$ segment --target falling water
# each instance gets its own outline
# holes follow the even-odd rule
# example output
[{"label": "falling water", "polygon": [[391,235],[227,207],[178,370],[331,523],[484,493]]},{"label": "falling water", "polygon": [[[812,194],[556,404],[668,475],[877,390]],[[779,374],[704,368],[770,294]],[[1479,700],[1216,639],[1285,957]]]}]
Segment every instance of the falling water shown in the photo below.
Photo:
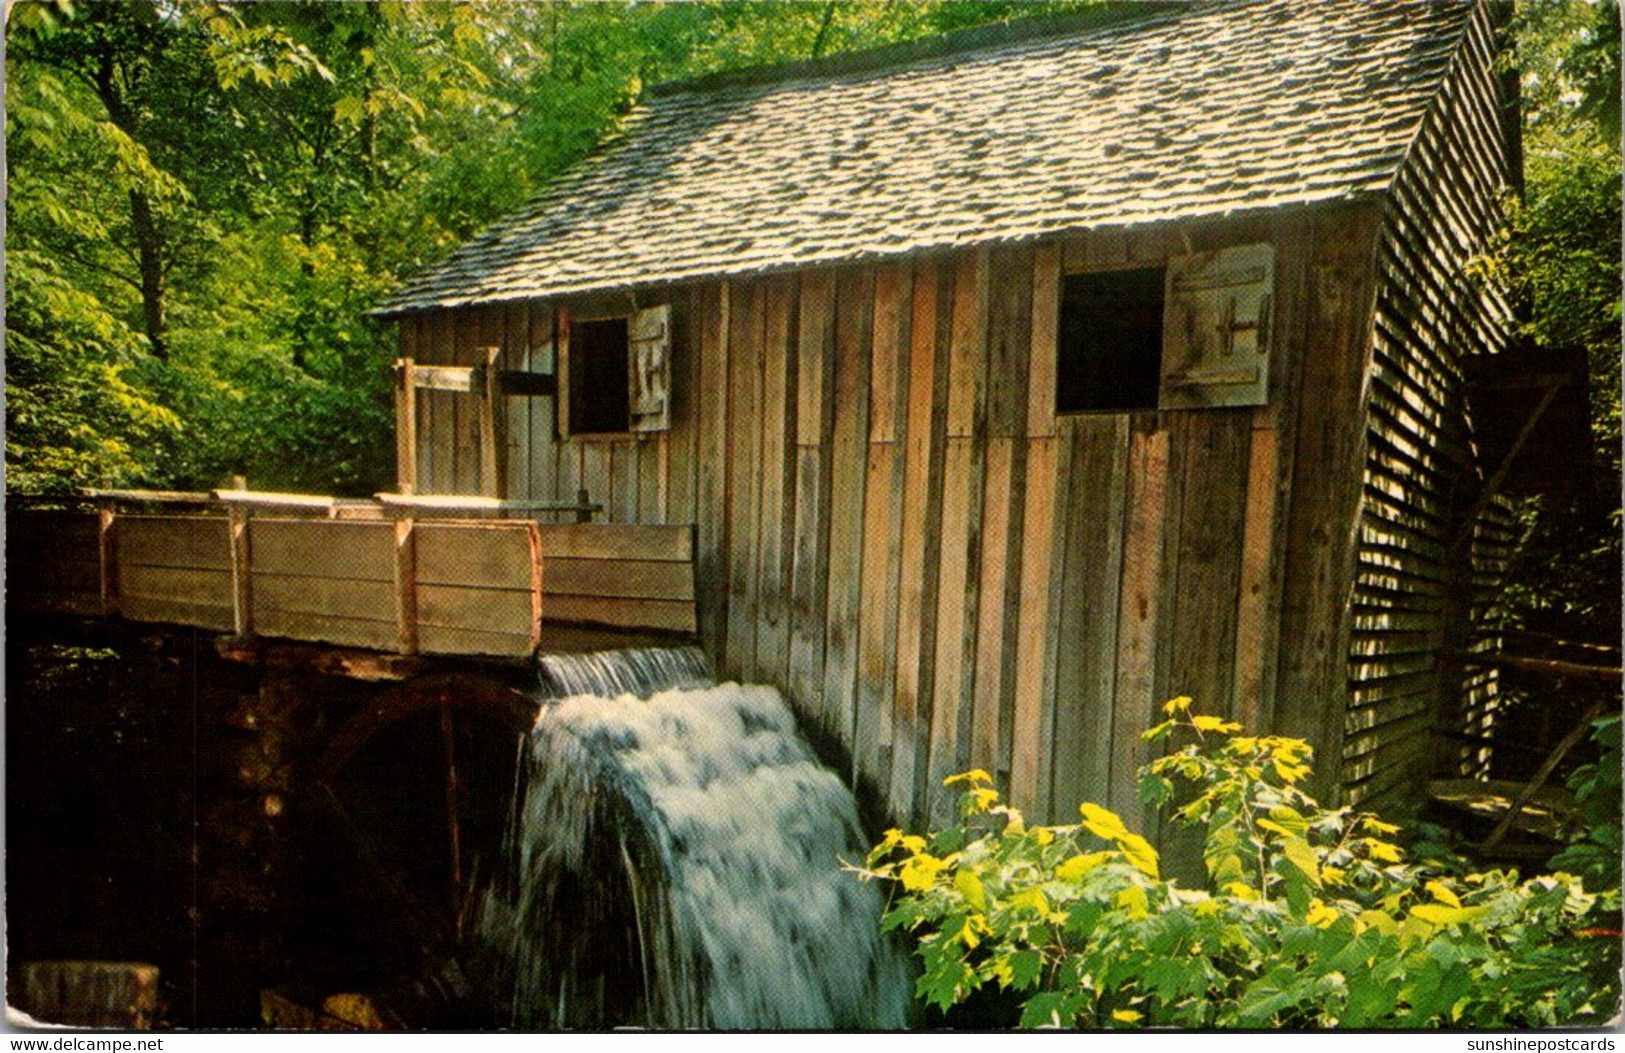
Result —
[{"label": "falling water", "polygon": [[[679,652],[546,660],[545,678],[556,690],[590,683],[595,691],[544,702],[527,746],[527,771],[515,823],[512,887],[490,893],[480,929],[509,967],[509,1022],[519,1027],[646,1027],[741,1029],[897,1028],[906,1025],[910,986],[902,957],[878,935],[879,895],[840,869],[841,861],[861,858],[865,842],[852,796],[836,776],[813,758],[779,692],[767,687],[708,684],[702,654]],[[652,691],[651,673],[699,686]]]}]

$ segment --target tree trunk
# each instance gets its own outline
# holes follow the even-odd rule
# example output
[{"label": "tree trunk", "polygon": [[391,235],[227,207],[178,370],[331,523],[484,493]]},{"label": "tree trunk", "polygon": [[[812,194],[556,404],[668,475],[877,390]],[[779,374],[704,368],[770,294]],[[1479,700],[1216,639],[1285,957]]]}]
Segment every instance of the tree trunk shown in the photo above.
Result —
[{"label": "tree trunk", "polygon": [[150,198],[141,189],[131,189],[130,194],[133,227],[137,245],[144,326],[154,357],[166,362],[169,353],[164,305],[165,294],[162,257],[163,239],[153,214]]}]

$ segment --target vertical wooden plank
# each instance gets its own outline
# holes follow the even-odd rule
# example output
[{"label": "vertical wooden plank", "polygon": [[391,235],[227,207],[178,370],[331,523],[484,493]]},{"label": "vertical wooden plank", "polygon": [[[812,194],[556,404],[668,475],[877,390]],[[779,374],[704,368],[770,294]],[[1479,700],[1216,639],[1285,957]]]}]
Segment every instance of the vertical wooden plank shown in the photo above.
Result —
[{"label": "vertical wooden plank", "polygon": [[[556,407],[562,395],[525,400],[530,403],[528,442],[530,449],[530,491],[535,500],[563,500],[570,496],[559,487],[561,448],[556,421]],[[561,385],[554,344],[554,322],[552,310],[544,305],[534,305],[529,312],[529,335],[527,349],[527,368],[536,372],[554,375],[556,382]],[[557,390],[562,393],[565,389],[560,385]]]},{"label": "vertical wooden plank", "polygon": [[[505,474],[503,493],[513,500],[533,500],[531,488],[532,466],[532,451],[530,432],[533,404],[540,400],[504,396],[501,400],[501,412],[503,421]],[[511,303],[503,310],[500,365],[505,370],[530,371],[530,322],[528,305],[524,303]]]},{"label": "vertical wooden plank", "polygon": [[1030,331],[1031,341],[1028,381],[1027,434],[1035,438],[1055,435],[1055,405],[1060,295],[1060,250],[1058,244],[1048,243],[1037,247],[1034,252]]},{"label": "vertical wooden plank", "polygon": [[476,400],[479,440],[480,494],[500,498],[504,496],[505,472],[505,442],[504,433],[505,415],[498,416],[502,409],[498,380],[501,347],[488,345],[478,351],[480,358],[477,389],[470,393]]},{"label": "vertical wooden plank", "polygon": [[762,379],[763,311],[764,290],[761,282],[734,284],[730,319],[728,401],[730,414],[727,505],[729,525],[728,584],[729,599],[728,644],[720,663],[726,678],[750,679],[755,658],[757,618],[757,517],[760,495],[758,474],[759,408]]},{"label": "vertical wooden plank", "polygon": [[1276,733],[1308,739],[1315,746],[1317,762],[1311,792],[1325,802],[1337,801],[1347,692],[1350,621],[1358,520],[1367,437],[1363,425],[1371,348],[1371,322],[1375,301],[1375,259],[1370,250],[1378,217],[1373,211],[1330,216],[1315,237],[1316,255],[1310,274],[1308,340],[1299,358],[1301,379],[1285,551],[1281,643],[1274,718]]},{"label": "vertical wooden plank", "polygon": [[1058,434],[1063,441],[1070,437],[1073,446],[1072,469],[1065,488],[1063,584],[1056,614],[1059,623],[1060,645],[1056,653],[1055,735],[1052,804],[1063,815],[1084,800],[1098,802],[1108,796],[1115,672],[1118,659],[1118,600],[1122,572],[1124,499],[1127,471],[1128,419],[1125,414],[1073,417]]},{"label": "vertical wooden plank", "polygon": [[1056,460],[1053,487],[1053,518],[1050,530],[1051,548],[1049,556],[1048,587],[1050,599],[1044,647],[1047,658],[1043,668],[1038,702],[1041,743],[1037,764],[1037,785],[1034,805],[1038,816],[1069,822],[1074,803],[1055,800],[1055,770],[1060,761],[1056,745],[1058,694],[1058,671],[1064,650],[1073,644],[1062,636],[1060,605],[1065,591],[1068,560],[1067,504],[1076,444],[1066,422],[1058,420],[1055,441]]},{"label": "vertical wooden plank", "polygon": [[989,252],[986,248],[967,251],[956,258],[947,432],[949,438],[965,438],[984,433],[986,417],[987,355],[986,328],[989,288]]},{"label": "vertical wooden plank", "polygon": [[691,291],[674,303],[671,375],[671,397],[672,401],[667,486],[667,520],[673,523],[693,523],[696,519],[696,496],[698,433],[701,408],[699,404],[699,337],[696,323],[703,301],[698,291]]},{"label": "vertical wooden plank", "polygon": [[418,452],[417,397],[413,369],[415,363],[411,357],[402,357],[395,365],[397,443],[397,488],[400,493],[411,494],[416,492],[416,475]]},{"label": "vertical wooden plank", "polygon": [[883,794],[889,793],[894,749],[894,712],[905,460],[900,439],[907,425],[912,273],[905,267],[890,266],[879,268],[875,276],[874,315],[869,401],[869,439],[865,486],[856,711],[853,738],[854,775]]},{"label": "vertical wooden plank", "polygon": [[408,655],[418,653],[418,631],[415,521],[409,517],[403,517],[394,523],[394,587],[398,645],[400,652]]},{"label": "vertical wooden plank", "polygon": [[937,791],[943,778],[966,767],[969,759],[979,605],[982,525],[983,461],[986,439],[988,251],[981,249],[962,254],[955,260],[950,340],[944,472],[943,541],[939,579],[937,637],[930,766],[935,797],[930,807],[934,818],[944,822],[952,816],[952,795]]},{"label": "vertical wooden plank", "polygon": [[1248,481],[1246,469],[1251,432],[1251,410],[1245,409],[1192,411],[1188,421],[1183,502],[1178,523],[1180,560],[1175,579],[1176,595],[1192,599],[1177,608],[1173,639],[1171,691],[1191,696],[1209,713],[1230,717],[1234,715],[1233,678],[1235,659],[1235,597],[1239,589]]},{"label": "vertical wooden plank", "polygon": [[[452,395],[457,419],[455,445],[454,491],[458,493],[477,494],[482,493],[480,391],[472,390]],[[454,362],[459,365],[472,365],[482,341],[483,308],[471,308],[457,311],[454,316]]]},{"label": "vertical wooden plank", "polygon": [[[431,463],[430,493],[444,494],[456,492],[457,398],[452,392],[424,392],[430,429]],[[450,364],[454,358],[454,314],[449,311],[437,311],[430,317],[430,364]]]},{"label": "vertical wooden plank", "polygon": [[1139,814],[1136,768],[1151,758],[1133,729],[1151,727],[1151,718],[1164,700],[1155,696],[1154,671],[1158,633],[1169,458],[1168,432],[1154,426],[1155,414],[1140,417],[1151,425],[1134,427],[1130,436],[1128,460],[1128,493],[1125,505],[1125,540],[1118,615],[1119,635],[1114,707],[1109,806],[1128,818]]},{"label": "vertical wooden plank", "polygon": [[617,440],[604,444],[609,463],[612,514],[611,521],[625,523],[637,522],[639,513],[639,463],[641,452],[640,443],[630,440]]},{"label": "vertical wooden plank", "polygon": [[559,305],[555,311],[555,367],[557,375],[557,397],[555,407],[555,416],[558,434],[561,439],[568,439],[571,434],[570,418],[571,366],[570,336],[571,314],[565,306]]},{"label": "vertical wooden plank", "polygon": [[1012,551],[1019,551],[1020,539],[1013,532],[1012,503],[1018,492],[1016,439],[995,436],[988,440],[982,518],[982,550],[971,741],[970,766],[993,772],[1003,787],[1009,787],[1010,755],[1001,733],[1001,724],[1006,724],[1004,704],[1011,687],[1009,658],[1014,656],[1013,642],[1006,630],[1005,614],[1015,608],[1011,598],[1020,568],[1011,564]]},{"label": "vertical wooden plank", "polygon": [[604,506],[603,521],[618,522],[619,511],[611,478],[612,443],[594,439],[571,439],[571,445],[576,449],[579,466],[579,486],[587,490],[590,500]]},{"label": "vertical wooden plank", "polygon": [[893,757],[888,804],[894,818],[922,817],[929,745],[934,669],[937,573],[940,556],[941,480],[946,409],[947,374],[939,348],[947,330],[938,319],[951,305],[951,274],[932,261],[922,261],[914,267],[910,327],[901,537],[908,547],[899,567],[897,649],[893,713]]},{"label": "vertical wooden plank", "polygon": [[795,520],[791,599],[791,651],[789,684],[791,697],[816,726],[826,725],[823,703],[830,483],[829,438],[833,423],[834,341],[834,277],[829,272],[817,271],[801,275],[797,360],[797,411]]},{"label": "vertical wooden plank", "polygon": [[858,748],[853,739],[856,704],[868,429],[870,414],[871,358],[875,287],[875,272],[868,267],[841,271],[836,282],[836,357],[831,445],[831,479],[829,533],[829,581],[826,614],[826,649],[824,707],[830,729],[838,733],[850,751]]},{"label": "vertical wooden plank", "polygon": [[794,545],[795,393],[796,286],[791,278],[773,278],[766,284],[761,425],[760,509],[758,516],[758,602],[755,671],[766,682],[782,686],[788,684],[790,640],[790,611],[789,594],[792,577],[791,554]]},{"label": "vertical wooden plank", "polygon": [[707,286],[697,295],[699,348],[697,371],[699,379],[697,402],[692,411],[698,423],[696,460],[697,468],[696,511],[698,549],[696,567],[698,617],[706,650],[714,657],[725,653],[728,622],[727,532],[728,376],[730,285],[723,283]]},{"label": "vertical wooden plank", "polygon": [[119,601],[118,566],[116,555],[116,545],[117,515],[111,502],[103,502],[98,509],[98,547],[97,556],[100,612],[103,617],[113,617],[118,613]]},{"label": "vertical wooden plank", "polygon": [[637,509],[636,522],[650,524],[661,524],[665,522],[663,510],[664,456],[667,438],[663,432],[642,435],[634,445],[637,451]]},{"label": "vertical wooden plank", "polygon": [[986,479],[983,500],[983,546],[977,630],[972,764],[993,771],[1001,786],[1008,791],[1014,731],[1015,634],[1018,615],[1022,535],[1019,525],[1025,484],[1029,404],[1028,374],[1031,367],[1033,250],[1027,246],[1001,247],[991,250],[987,315],[987,422]]},{"label": "vertical wooden plank", "polygon": [[931,800],[927,804],[933,822],[944,822],[950,817],[951,796],[941,790],[943,779],[965,768],[967,759],[960,750],[962,724],[961,707],[965,655],[963,641],[967,626],[966,596],[971,570],[967,563],[970,540],[971,500],[971,460],[975,452],[968,439],[948,437],[944,454],[940,560],[938,571],[934,677],[929,760]]},{"label": "vertical wooden plank", "polygon": [[252,615],[253,607],[252,593],[251,556],[248,531],[249,510],[242,506],[232,506],[229,510],[229,542],[230,546],[233,616],[233,631],[239,637],[250,637],[254,631]]},{"label": "vertical wooden plank", "polygon": [[1273,679],[1273,664],[1267,658],[1275,653],[1278,636],[1269,619],[1274,564],[1275,508],[1278,486],[1276,448],[1276,434],[1273,429],[1262,428],[1251,431],[1236,624],[1234,686],[1235,718],[1250,734],[1268,725],[1269,710],[1266,678]]},{"label": "vertical wooden plank", "polygon": [[1022,534],[1019,613],[1015,639],[1009,644],[1016,652],[1015,686],[1013,707],[1010,796],[1016,807],[1040,818],[1039,753],[1050,749],[1052,729],[1044,724],[1043,713],[1052,712],[1044,703],[1045,670],[1054,662],[1048,650],[1054,592],[1050,579],[1054,545],[1056,510],[1056,450],[1054,437],[1035,437],[1029,441],[1025,494],[1020,524]]}]

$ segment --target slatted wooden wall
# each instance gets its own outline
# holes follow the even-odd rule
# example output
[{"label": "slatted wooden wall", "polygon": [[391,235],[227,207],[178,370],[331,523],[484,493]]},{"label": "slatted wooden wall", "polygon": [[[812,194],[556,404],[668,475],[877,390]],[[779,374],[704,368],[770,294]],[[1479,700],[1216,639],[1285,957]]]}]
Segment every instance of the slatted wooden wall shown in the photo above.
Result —
[{"label": "slatted wooden wall", "polygon": [[[1376,801],[1408,790],[1435,765],[1454,757],[1469,771],[1480,759],[1430,732],[1435,726],[1487,730],[1495,700],[1493,676],[1447,657],[1472,645],[1472,615],[1483,625],[1489,609],[1474,594],[1474,566],[1451,549],[1473,496],[1472,431],[1463,402],[1461,358],[1503,350],[1511,314],[1502,286],[1467,274],[1470,261],[1492,244],[1513,170],[1504,125],[1511,118],[1501,73],[1494,69],[1495,33],[1489,5],[1481,5],[1468,26],[1467,37],[1396,181],[1382,233],[1357,592],[1355,598],[1353,694],[1343,758],[1350,799]],[[1485,574],[1505,559],[1504,538],[1488,523],[1472,548],[1479,586],[1493,584]]]},{"label": "slatted wooden wall", "polygon": [[[1067,817],[1085,797],[1134,814],[1134,768],[1147,759],[1137,738],[1166,698],[1191,693],[1207,711],[1314,738],[1335,758],[1341,749],[1349,654],[1349,609],[1365,438],[1359,428],[1374,292],[1377,208],[1351,207],[1237,221],[1147,229],[676,290],[672,430],[652,439],[553,441],[545,400],[531,398],[528,422],[508,416],[510,482],[526,477],[531,498],[566,497],[584,485],[614,520],[696,524],[698,629],[723,674],[782,686],[811,726],[846,746],[856,780],[900,818],[944,815],[943,775],[977,765],[996,773],[1018,804],[1046,817]],[[1058,305],[1063,273],[1159,266],[1174,255],[1260,241],[1277,247],[1272,396],[1264,407],[1057,416],[1054,408]],[[424,319],[404,325],[403,353],[501,345],[507,369],[547,351],[550,312],[536,306]],[[428,481],[476,479],[477,459],[446,449],[463,433],[457,406],[426,407]],[[552,474],[515,473],[515,435]]]}]

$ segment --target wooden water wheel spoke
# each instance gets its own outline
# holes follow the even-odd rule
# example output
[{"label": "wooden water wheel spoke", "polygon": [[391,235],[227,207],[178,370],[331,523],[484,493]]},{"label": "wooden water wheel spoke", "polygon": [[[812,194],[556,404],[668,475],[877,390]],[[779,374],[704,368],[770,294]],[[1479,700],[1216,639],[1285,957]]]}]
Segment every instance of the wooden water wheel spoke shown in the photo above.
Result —
[{"label": "wooden water wheel spoke", "polygon": [[[366,870],[373,874],[380,887],[403,907],[424,940],[463,940],[468,925],[469,886],[474,877],[468,853],[489,836],[489,823],[480,824],[480,807],[491,788],[478,759],[478,725],[484,724],[506,744],[514,731],[525,732],[535,719],[535,704],[523,692],[482,677],[448,674],[410,680],[374,698],[336,729],[314,770],[316,789],[338,819]],[[415,842],[417,857],[424,859],[424,847],[444,845],[444,871],[423,873],[411,889],[389,865],[390,854],[340,800],[345,780],[340,778],[392,728],[415,721],[417,730],[401,741],[415,741],[413,781],[431,815],[444,815],[445,834],[423,831],[429,838]],[[397,868],[414,850],[396,834],[393,857]]]},{"label": "wooden water wheel spoke", "polygon": [[460,814],[453,715],[451,709],[443,708],[440,712],[440,727],[446,773],[445,787],[449,864],[449,890],[456,936],[460,941],[464,933],[464,897]]}]

